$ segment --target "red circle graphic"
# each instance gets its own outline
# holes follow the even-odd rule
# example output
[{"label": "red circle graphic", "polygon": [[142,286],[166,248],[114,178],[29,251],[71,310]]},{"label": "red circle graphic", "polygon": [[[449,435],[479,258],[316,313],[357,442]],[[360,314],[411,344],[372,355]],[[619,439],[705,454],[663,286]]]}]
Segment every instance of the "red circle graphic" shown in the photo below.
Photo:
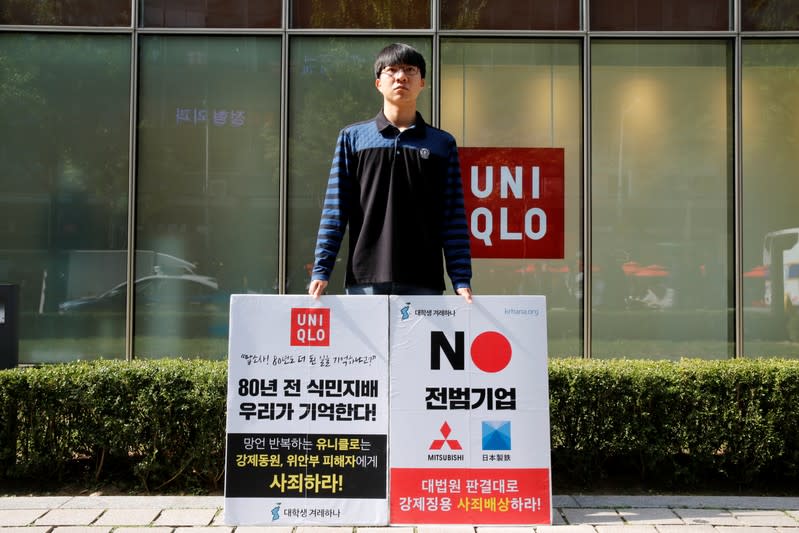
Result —
[{"label": "red circle graphic", "polygon": [[512,353],[511,345],[506,337],[500,333],[495,331],[488,331],[482,333],[475,338],[471,345],[471,356],[472,360],[477,367],[484,372],[493,373],[498,372],[506,368],[511,359]]}]

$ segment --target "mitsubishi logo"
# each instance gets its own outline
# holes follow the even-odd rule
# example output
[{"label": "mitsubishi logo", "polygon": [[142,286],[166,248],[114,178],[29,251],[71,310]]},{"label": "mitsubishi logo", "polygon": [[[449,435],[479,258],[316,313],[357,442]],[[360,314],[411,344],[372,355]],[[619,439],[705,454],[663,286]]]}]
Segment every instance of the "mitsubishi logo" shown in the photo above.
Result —
[{"label": "mitsubishi logo", "polygon": [[443,449],[444,445],[449,445],[450,450],[462,450],[462,447],[457,439],[449,439],[449,435],[451,434],[451,428],[446,421],[440,428],[441,435],[445,438],[441,439],[435,439],[430,446],[429,450],[439,450]]}]

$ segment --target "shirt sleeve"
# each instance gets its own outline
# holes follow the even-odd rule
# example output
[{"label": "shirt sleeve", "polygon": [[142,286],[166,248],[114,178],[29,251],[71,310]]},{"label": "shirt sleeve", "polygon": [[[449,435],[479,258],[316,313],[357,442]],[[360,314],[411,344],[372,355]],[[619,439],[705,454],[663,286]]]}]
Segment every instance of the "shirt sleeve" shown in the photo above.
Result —
[{"label": "shirt sleeve", "polygon": [[472,273],[470,243],[468,228],[466,217],[459,159],[456,145],[453,138],[450,149],[445,192],[444,220],[443,233],[442,237],[446,268],[454,289],[470,288]]},{"label": "shirt sleeve", "polygon": [[351,151],[346,130],[341,130],[337,142],[327,186],[316,243],[314,267],[311,276],[311,280],[329,280],[343,239],[349,216],[349,204],[348,199],[352,189],[351,167],[350,163]]}]

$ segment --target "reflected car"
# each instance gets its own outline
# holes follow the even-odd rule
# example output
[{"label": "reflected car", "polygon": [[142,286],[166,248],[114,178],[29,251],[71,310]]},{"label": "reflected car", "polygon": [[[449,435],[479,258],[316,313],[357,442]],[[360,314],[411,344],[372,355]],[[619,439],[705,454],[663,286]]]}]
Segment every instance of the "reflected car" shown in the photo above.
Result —
[{"label": "reflected car", "polygon": [[[221,310],[226,310],[230,295],[220,291],[217,281],[212,277],[197,275],[167,275],[159,274],[140,278],[135,281],[134,300],[137,311],[152,310]],[[87,297],[66,301],[59,304],[59,312],[99,312],[103,311],[124,312],[127,282],[124,282],[95,297]]]}]

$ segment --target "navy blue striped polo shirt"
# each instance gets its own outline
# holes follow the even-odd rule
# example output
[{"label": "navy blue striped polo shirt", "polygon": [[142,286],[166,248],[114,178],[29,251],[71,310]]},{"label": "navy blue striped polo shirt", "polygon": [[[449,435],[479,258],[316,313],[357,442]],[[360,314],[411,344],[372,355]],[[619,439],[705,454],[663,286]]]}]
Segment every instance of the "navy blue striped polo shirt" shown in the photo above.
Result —
[{"label": "navy blue striped polo shirt", "polygon": [[414,126],[401,131],[388,121],[382,111],[374,119],[346,126],[339,134],[330,174],[318,233],[312,279],[329,280],[346,229],[349,225],[349,246],[345,286],[388,282],[403,283],[444,291],[444,262],[454,289],[471,286],[471,257],[456,142],[451,134],[426,124],[418,111]]}]

